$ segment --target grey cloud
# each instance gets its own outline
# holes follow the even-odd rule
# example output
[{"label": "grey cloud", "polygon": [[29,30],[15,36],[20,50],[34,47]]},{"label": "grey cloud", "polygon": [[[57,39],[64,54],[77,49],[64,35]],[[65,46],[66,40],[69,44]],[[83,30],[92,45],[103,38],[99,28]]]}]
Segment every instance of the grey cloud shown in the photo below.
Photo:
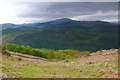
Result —
[{"label": "grey cloud", "polygon": [[[25,11],[24,11],[18,15],[18,17],[23,18],[44,18],[44,20],[50,20],[58,18],[62,18],[67,17],[69,18],[77,16],[88,15],[97,13],[98,11],[102,11],[103,13],[106,12],[104,13],[111,11],[117,11],[118,9],[118,3],[116,2],[30,2],[28,3],[18,3],[22,6],[23,5],[27,5],[28,8],[26,9],[30,9]],[[108,17],[109,16],[100,16],[100,19]],[[112,16],[112,18],[115,17],[116,19],[117,14],[116,16]]]}]

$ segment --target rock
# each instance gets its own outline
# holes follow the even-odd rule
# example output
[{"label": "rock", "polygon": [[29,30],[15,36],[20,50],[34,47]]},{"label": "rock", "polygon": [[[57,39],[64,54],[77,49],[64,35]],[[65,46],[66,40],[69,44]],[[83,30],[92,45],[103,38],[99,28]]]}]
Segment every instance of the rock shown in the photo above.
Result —
[{"label": "rock", "polygon": [[19,61],[22,61],[22,58],[18,58]]}]

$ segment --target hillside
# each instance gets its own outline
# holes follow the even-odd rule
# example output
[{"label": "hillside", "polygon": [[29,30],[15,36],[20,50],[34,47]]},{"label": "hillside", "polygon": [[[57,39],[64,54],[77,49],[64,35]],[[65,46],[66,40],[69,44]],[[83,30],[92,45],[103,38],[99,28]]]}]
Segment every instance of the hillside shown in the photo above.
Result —
[{"label": "hillside", "polygon": [[2,31],[3,35],[3,42],[8,43],[10,43],[22,45],[28,45],[35,48],[39,48],[54,49],[56,50],[61,49],[73,49],[78,50],[85,51],[85,50],[93,52],[98,51],[96,50],[109,49],[118,48],[118,29],[117,24],[110,23],[101,21],[77,21],[66,18],[62,18],[64,19],[60,19],[48,22],[42,23],[25,24],[20,27],[9,29],[5,29]]},{"label": "hillside", "polygon": [[15,52],[10,52],[12,55],[8,57],[4,55],[3,56],[3,66],[2,64],[3,73],[2,77],[5,78],[118,78],[118,50],[116,49],[112,49],[110,50],[105,50],[99,51],[95,53],[92,53],[91,56],[87,57],[81,57],[68,60],[58,61],[54,62],[37,59],[33,59],[29,58],[29,57],[33,57],[35,56],[24,55],[20,53],[17,53],[17,54],[25,56],[28,56],[27,58],[23,57],[17,56],[13,54]]}]

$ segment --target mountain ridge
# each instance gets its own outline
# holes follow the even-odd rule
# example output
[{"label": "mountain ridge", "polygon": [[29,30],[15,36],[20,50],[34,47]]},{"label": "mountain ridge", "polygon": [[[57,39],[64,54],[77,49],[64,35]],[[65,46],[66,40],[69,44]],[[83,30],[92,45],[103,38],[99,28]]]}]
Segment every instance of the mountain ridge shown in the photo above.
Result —
[{"label": "mountain ridge", "polygon": [[[113,24],[115,23],[111,23],[106,21],[81,21],[73,20],[69,18],[60,18],[62,19],[57,19],[45,22],[37,22],[33,23],[35,22],[31,23],[17,24],[11,23],[7,23],[1,24],[4,30],[4,27],[6,29],[7,28],[17,28],[15,26],[19,27],[24,26],[29,26],[33,25],[31,26],[38,25],[42,25],[48,23],[54,24],[53,23],[55,24],[58,23],[58,24],[68,22],[73,22],[71,21],[76,22],[80,22],[81,24],[86,23],[84,24],[88,24],[92,23],[90,24],[96,23],[97,24],[104,23],[108,24],[107,23]],[[10,25],[11,25],[13,25],[10,27],[6,27]],[[14,27],[12,26],[14,25]]]}]

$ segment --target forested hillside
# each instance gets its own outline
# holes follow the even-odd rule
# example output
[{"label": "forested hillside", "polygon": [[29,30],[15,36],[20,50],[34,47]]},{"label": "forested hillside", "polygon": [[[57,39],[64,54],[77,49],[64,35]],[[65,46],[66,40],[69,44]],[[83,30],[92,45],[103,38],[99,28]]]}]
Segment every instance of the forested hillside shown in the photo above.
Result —
[{"label": "forested hillside", "polygon": [[38,23],[30,24],[15,28],[9,29],[5,29],[2,31],[3,35],[3,42],[7,43],[11,43],[21,45],[30,46],[34,48],[41,48],[57,50],[62,49],[72,49],[76,50],[85,51],[85,50],[93,52],[98,50],[107,49],[118,48],[118,29],[117,24],[110,23],[101,21],[76,21],[69,19],[65,18],[63,19],[59,19],[57,20],[44,23]]}]

